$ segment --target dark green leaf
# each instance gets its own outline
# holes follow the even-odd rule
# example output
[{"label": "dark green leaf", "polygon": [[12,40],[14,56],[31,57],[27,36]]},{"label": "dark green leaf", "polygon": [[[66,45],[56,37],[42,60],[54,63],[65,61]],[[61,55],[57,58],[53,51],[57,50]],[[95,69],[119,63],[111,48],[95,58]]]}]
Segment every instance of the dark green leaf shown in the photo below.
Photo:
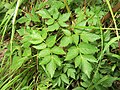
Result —
[{"label": "dark green leaf", "polygon": [[100,80],[100,73],[97,71],[94,75],[93,82],[96,83]]},{"label": "dark green leaf", "polygon": [[107,75],[105,76],[100,79],[99,80],[96,84],[95,82],[95,86],[98,86],[100,84],[104,86],[105,87],[110,87],[112,84],[117,78],[118,77],[114,77]]},{"label": "dark green leaf", "polygon": [[104,80],[101,84],[105,87],[111,87],[113,82],[118,79],[117,78],[117,77],[108,76],[107,75],[106,80]]}]

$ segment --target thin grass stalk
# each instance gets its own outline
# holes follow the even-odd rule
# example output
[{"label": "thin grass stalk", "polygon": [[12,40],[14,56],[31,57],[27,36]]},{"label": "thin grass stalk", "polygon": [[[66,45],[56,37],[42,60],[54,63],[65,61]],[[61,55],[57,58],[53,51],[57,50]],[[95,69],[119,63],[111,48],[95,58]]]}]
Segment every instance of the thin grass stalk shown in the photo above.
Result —
[{"label": "thin grass stalk", "polygon": [[5,25],[4,25],[2,30],[0,31],[3,31],[1,42],[2,45],[4,38],[6,31],[7,26],[12,16],[13,15],[9,16],[6,22],[5,21]]},{"label": "thin grass stalk", "polygon": [[18,9],[20,5],[20,0],[18,0],[17,3],[15,11],[13,18],[12,25],[12,31],[10,43],[10,49],[11,53],[10,58],[10,63],[11,65],[12,55],[12,47],[13,39],[15,31],[15,23],[18,10]]},{"label": "thin grass stalk", "polygon": [[[0,25],[0,30],[2,27],[3,24],[5,26],[4,23],[6,24],[6,21],[8,21],[9,22],[13,15],[12,13],[11,16],[8,16],[8,12],[7,11]],[[11,4],[11,7],[9,8],[9,10],[8,10],[9,11],[10,9],[12,9],[17,0],[14,0],[14,2]],[[4,1],[5,2],[5,1]],[[8,20],[9,20],[9,21]]]},{"label": "thin grass stalk", "polygon": [[63,0],[64,3],[68,12],[71,13],[71,12],[66,0]]},{"label": "thin grass stalk", "polygon": [[[72,28],[77,29],[95,29],[108,30],[115,30],[116,28],[105,28],[100,27],[88,26],[76,26]],[[119,29],[120,31],[120,28],[117,28],[118,31]]]},{"label": "thin grass stalk", "polygon": [[106,2],[109,8],[111,15],[112,16],[115,27],[116,31],[116,35],[118,39],[119,42],[119,35],[117,26],[116,21],[114,17],[114,16],[111,6],[109,2],[109,0],[106,0]]},{"label": "thin grass stalk", "polygon": [[67,3],[67,0],[63,0],[64,3],[66,7],[67,11],[67,12],[71,14],[71,16],[70,16],[73,21],[73,16],[72,15],[69,7]]},{"label": "thin grass stalk", "polygon": [[[102,53],[102,52],[104,48],[103,33],[101,25],[101,23],[99,22],[100,27],[101,39],[101,52],[100,57]],[[96,70],[93,75],[93,77],[94,79],[95,74],[98,72],[102,58],[101,57],[99,61],[98,59],[99,62]],[[88,88],[94,88],[94,84],[92,87],[93,81],[93,78],[91,82],[87,89],[88,90],[90,89]]]}]

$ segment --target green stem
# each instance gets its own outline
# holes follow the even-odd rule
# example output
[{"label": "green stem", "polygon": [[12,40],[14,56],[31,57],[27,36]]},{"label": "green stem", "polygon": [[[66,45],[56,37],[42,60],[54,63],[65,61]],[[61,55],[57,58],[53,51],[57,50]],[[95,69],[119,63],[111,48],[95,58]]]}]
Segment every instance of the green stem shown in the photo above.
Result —
[{"label": "green stem", "polygon": [[[67,0],[63,0],[64,3],[66,7],[68,13],[71,13],[69,6],[68,7]],[[73,18],[72,13],[71,16],[70,16],[73,21]]]},{"label": "green stem", "polygon": [[71,12],[66,0],[63,0],[64,3],[68,12],[68,13],[72,13]]},{"label": "green stem", "polygon": [[12,56],[12,47],[13,39],[15,31],[15,23],[18,10],[18,9],[20,5],[20,0],[18,0],[17,3],[15,10],[14,17],[13,15],[12,27],[12,31],[10,43],[10,49],[11,53],[10,58],[10,62],[11,64]]},{"label": "green stem", "polygon": [[114,16],[111,6],[109,2],[109,0],[106,0],[106,2],[108,5],[111,15],[112,16],[115,27],[116,31],[116,35],[118,39],[119,42],[119,37],[118,30],[115,18],[114,17]]},{"label": "green stem", "polygon": [[[115,30],[115,28],[105,28],[92,26],[75,26],[72,28],[77,29],[96,29],[107,30],[105,29],[110,30]],[[116,29],[119,30],[120,30],[120,28]]]}]

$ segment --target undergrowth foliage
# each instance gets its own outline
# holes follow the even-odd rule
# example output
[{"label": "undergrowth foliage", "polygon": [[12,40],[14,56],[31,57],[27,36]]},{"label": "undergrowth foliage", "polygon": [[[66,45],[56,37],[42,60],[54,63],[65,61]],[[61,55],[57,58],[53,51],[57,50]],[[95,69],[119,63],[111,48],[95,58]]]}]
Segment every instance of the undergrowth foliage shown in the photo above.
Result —
[{"label": "undergrowth foliage", "polygon": [[[0,77],[1,78],[0,82],[0,86],[1,90],[10,90],[8,89],[17,90],[60,90],[108,90],[108,88],[115,88],[118,86],[113,85],[120,75],[119,66],[119,60],[120,58],[117,43],[117,39],[120,37],[116,38],[115,33],[109,30],[102,31],[102,26],[100,20],[105,13],[102,9],[102,5],[98,5],[104,3],[100,0],[97,1],[98,6],[84,7],[80,8],[79,5],[85,1],[73,0],[52,0],[38,1],[40,0],[30,2],[26,0],[21,1],[21,5],[19,8],[17,17],[15,25],[16,31],[14,35],[14,39],[12,43],[12,52],[10,44],[3,44],[3,39],[1,40],[1,44],[3,51],[6,47],[7,50],[4,56],[0,61],[1,65],[0,72],[1,72]],[[10,27],[11,23],[10,21],[14,12],[15,6],[15,1],[12,3],[8,3],[7,2],[8,6],[13,4],[13,7],[7,11],[7,19],[0,20],[1,25],[0,26],[2,37],[7,37],[8,38],[11,34]],[[90,1],[88,5],[92,3]],[[2,15],[5,15],[4,11]],[[4,8],[8,9],[7,7]]]}]

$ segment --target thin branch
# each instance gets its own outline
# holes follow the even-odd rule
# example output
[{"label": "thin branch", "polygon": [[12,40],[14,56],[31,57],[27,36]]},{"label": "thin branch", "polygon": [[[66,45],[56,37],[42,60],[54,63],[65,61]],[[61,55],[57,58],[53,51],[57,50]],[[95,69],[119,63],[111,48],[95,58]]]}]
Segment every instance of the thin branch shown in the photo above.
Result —
[{"label": "thin branch", "polygon": [[[104,23],[107,19],[111,17],[111,15],[110,11],[101,19],[101,23]],[[112,9],[113,13],[117,12],[120,8],[120,2],[118,2]]]}]

